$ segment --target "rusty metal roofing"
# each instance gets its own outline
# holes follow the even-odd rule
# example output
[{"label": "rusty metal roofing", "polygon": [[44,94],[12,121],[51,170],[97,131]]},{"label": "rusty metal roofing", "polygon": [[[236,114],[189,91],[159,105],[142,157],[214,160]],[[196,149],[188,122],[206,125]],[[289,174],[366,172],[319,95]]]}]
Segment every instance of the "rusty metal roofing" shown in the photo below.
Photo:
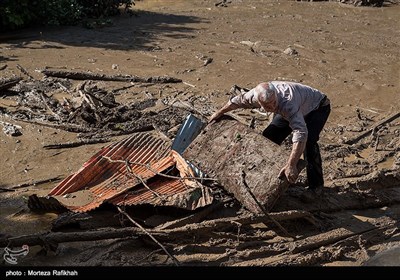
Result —
[{"label": "rusty metal roofing", "polygon": [[[75,212],[84,212],[92,210],[107,202],[116,205],[134,205],[148,203],[158,205],[172,205],[183,208],[192,209],[212,203],[212,197],[207,188],[196,181],[184,179],[193,175],[188,167],[184,166],[186,162],[176,152],[171,150],[169,142],[148,133],[139,133],[105,147],[83,164],[80,170],[64,179],[48,194],[51,199],[35,197],[35,205],[44,209],[46,203],[51,203],[54,207],[54,198],[63,206]],[[164,175],[165,171],[174,171],[181,174],[177,176]],[[181,170],[177,169],[178,164]]]}]

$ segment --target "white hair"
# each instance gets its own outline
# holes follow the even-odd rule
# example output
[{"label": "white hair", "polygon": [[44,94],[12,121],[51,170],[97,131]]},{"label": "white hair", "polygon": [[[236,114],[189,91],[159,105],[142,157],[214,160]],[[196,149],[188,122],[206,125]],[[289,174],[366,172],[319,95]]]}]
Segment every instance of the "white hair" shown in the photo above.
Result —
[{"label": "white hair", "polygon": [[254,88],[256,100],[257,98],[258,102],[268,103],[270,99],[274,92],[273,90],[269,88],[269,84],[267,83],[260,83]]}]

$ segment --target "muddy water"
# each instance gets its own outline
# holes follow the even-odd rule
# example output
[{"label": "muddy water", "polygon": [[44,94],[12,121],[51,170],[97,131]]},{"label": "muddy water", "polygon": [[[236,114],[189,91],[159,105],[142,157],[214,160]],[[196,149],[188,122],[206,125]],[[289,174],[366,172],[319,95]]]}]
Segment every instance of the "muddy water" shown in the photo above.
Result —
[{"label": "muddy water", "polygon": [[0,214],[1,233],[13,236],[23,234],[30,234],[49,231],[51,228],[51,221],[55,219],[57,215],[53,213],[35,213],[30,211],[27,207],[27,200],[29,195],[35,193],[41,196],[45,196],[52,188],[53,184],[43,184],[36,188],[34,187],[25,188],[18,191],[19,198],[17,198],[10,192],[4,193],[1,195]]},{"label": "muddy water", "polygon": [[[346,162],[351,163],[355,162],[360,160],[360,158],[365,160],[372,164],[376,156],[376,153],[375,148],[366,148],[359,152],[357,155],[353,154],[349,155],[349,156],[344,158]],[[378,169],[388,169],[392,168],[395,158],[393,157],[386,157],[383,161],[376,164]]]}]

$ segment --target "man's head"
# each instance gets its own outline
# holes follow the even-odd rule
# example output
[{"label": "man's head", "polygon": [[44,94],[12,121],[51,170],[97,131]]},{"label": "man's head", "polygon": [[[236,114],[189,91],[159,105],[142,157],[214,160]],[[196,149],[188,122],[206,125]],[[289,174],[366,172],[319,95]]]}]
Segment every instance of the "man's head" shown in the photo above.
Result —
[{"label": "man's head", "polygon": [[258,102],[265,111],[271,112],[275,112],[277,104],[276,99],[275,91],[269,88],[269,84],[267,83],[260,83],[254,88],[256,95],[257,100]]}]

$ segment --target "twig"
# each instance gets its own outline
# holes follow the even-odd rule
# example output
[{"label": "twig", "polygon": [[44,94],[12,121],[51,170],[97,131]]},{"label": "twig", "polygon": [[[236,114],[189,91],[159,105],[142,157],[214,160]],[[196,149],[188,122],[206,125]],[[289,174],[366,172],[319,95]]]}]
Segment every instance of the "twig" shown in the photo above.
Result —
[{"label": "twig", "polygon": [[191,84],[184,81],[182,83],[191,87],[195,88],[196,86]]},{"label": "twig", "polygon": [[101,143],[105,143],[111,141],[107,138],[101,138],[99,139],[85,139],[80,141],[63,143],[56,144],[52,144],[44,145],[43,148],[48,149],[59,149],[76,147],[84,145],[87,145]]},{"label": "twig", "polygon": [[143,231],[147,235],[158,245],[159,245],[164,252],[170,257],[176,266],[179,266],[179,262],[175,257],[171,255],[163,245],[155,239],[153,235],[151,234],[138,223],[134,220],[124,211],[118,206],[117,207],[118,211],[122,214],[126,216],[129,220]]},{"label": "twig", "polygon": [[[186,177],[182,177],[164,174],[162,173],[160,173],[153,169],[147,164],[136,162],[128,161],[129,164],[137,165],[142,166],[146,168],[150,171],[154,173],[154,175],[157,175],[162,176],[167,178],[176,179],[191,179],[196,180],[194,179],[201,180],[206,180],[213,181],[217,181],[217,179],[212,178],[194,177],[190,176]],[[105,156],[102,157],[106,159],[110,162],[113,163],[126,163],[126,161],[122,160],[114,160],[109,157]]]},{"label": "twig", "polygon": [[135,177],[140,180],[144,187],[163,201],[165,199],[162,196],[150,188],[140,176],[134,173],[129,164],[129,160],[125,160],[125,163],[126,169],[129,173]]},{"label": "twig", "polygon": [[44,93],[41,92],[38,92],[38,93],[40,96],[43,102],[49,111],[55,116],[57,120],[60,120],[61,119],[59,115],[52,110],[52,109],[47,103],[46,99],[48,99],[48,95],[47,97]]},{"label": "twig", "polygon": [[131,85],[122,87],[115,89],[111,91],[114,95],[115,94],[120,91],[123,90],[125,90],[136,86],[133,84]]},{"label": "twig", "polygon": [[60,180],[62,178],[59,176],[55,177],[54,177],[46,179],[39,180],[28,183],[24,183],[9,187],[10,188],[3,188],[9,190],[13,190],[26,187],[38,185],[43,184],[54,181]]},{"label": "twig", "polygon": [[251,190],[247,183],[245,179],[246,174],[243,170],[241,176],[243,184],[246,188],[250,195],[267,218],[271,220],[284,234],[293,238],[295,238],[294,236],[288,233],[284,227],[268,214],[268,213],[264,206],[260,203]]},{"label": "twig", "polygon": [[20,71],[31,79],[34,80],[34,79],[23,67],[18,64],[16,66]]}]

